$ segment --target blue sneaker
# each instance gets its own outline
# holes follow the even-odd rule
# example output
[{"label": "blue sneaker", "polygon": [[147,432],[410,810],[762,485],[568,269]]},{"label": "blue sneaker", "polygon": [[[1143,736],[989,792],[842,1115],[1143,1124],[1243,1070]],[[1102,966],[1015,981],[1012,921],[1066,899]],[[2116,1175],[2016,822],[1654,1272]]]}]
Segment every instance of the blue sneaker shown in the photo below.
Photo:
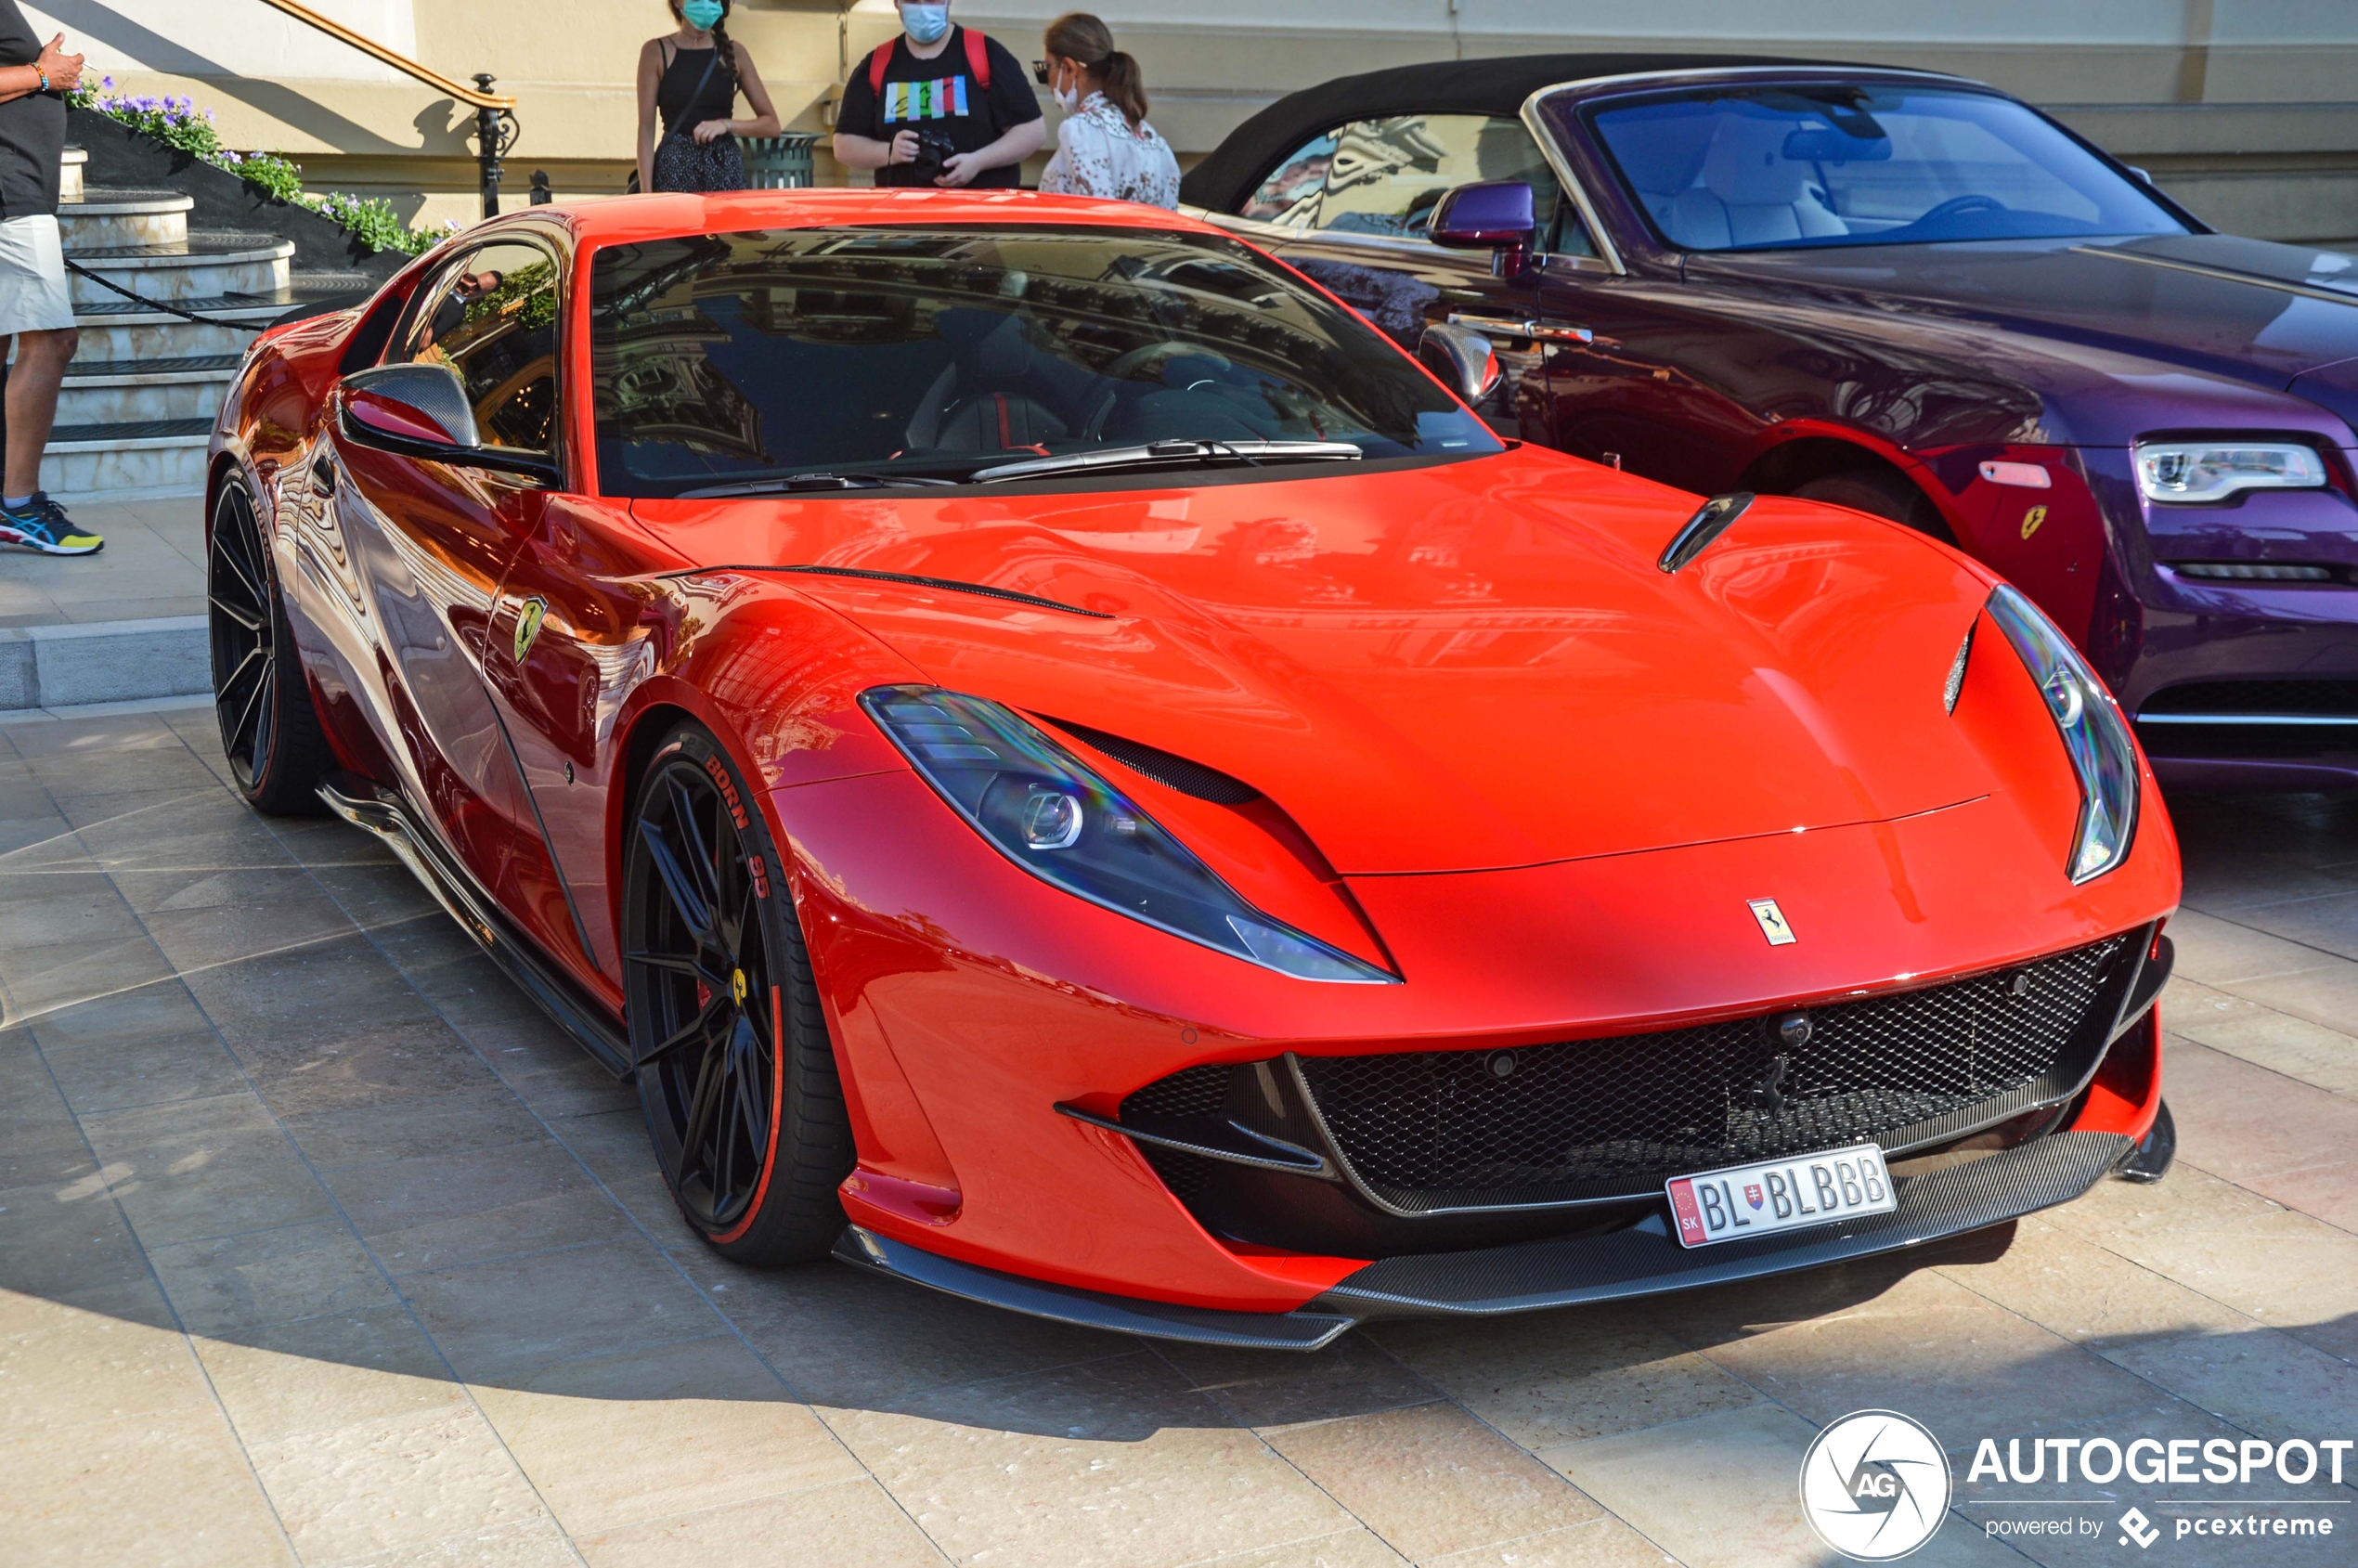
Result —
[{"label": "blue sneaker", "polygon": [[46,554],[67,556],[88,555],[103,549],[103,538],[74,526],[59,505],[43,491],[37,491],[19,508],[0,507],[0,544],[14,544]]}]

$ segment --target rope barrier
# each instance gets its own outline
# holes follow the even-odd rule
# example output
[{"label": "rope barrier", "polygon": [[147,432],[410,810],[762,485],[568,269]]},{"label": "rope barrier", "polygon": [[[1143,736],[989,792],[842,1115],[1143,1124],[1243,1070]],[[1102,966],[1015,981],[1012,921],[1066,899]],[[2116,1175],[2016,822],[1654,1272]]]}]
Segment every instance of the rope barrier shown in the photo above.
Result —
[{"label": "rope barrier", "polygon": [[177,317],[193,323],[228,328],[240,330],[259,332],[269,325],[268,321],[236,321],[205,317],[168,302],[151,299],[116,283],[95,271],[80,265],[69,257],[64,260],[68,269],[134,303]]}]

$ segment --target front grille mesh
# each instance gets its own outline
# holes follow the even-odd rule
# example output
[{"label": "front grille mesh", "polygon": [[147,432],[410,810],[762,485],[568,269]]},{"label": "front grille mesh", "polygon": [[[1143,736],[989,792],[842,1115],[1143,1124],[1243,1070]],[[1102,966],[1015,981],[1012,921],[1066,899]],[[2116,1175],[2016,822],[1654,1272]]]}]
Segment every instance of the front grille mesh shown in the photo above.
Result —
[{"label": "front grille mesh", "polygon": [[1388,1197],[1424,1208],[1417,1198],[1542,1189],[1566,1198],[1641,1192],[1678,1173],[1922,1131],[1984,1109],[1995,1115],[2012,1100],[2067,1092],[2102,1046],[2102,1027],[2084,1028],[2130,939],[2122,936],[2018,967],[1931,988],[1810,1009],[1811,1037],[1796,1048],[1773,1043],[1777,1016],[1656,1033],[1548,1044],[1509,1053],[1461,1051],[1300,1058],[1304,1079],[1341,1150],[1363,1180]]},{"label": "front grille mesh", "polygon": [[2309,717],[2358,717],[2358,680],[2290,679],[2193,682],[2167,688],[2151,696],[2141,708],[2143,714],[2277,715]]}]

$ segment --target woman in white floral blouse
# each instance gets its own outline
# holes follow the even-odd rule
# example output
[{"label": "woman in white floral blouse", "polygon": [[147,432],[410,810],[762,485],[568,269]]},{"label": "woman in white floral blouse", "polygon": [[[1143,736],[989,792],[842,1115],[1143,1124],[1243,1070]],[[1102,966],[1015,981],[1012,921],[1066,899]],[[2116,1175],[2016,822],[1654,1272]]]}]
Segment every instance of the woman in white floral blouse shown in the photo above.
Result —
[{"label": "woman in white floral blouse", "polygon": [[1119,199],[1174,209],[1181,178],[1174,155],[1166,140],[1146,122],[1147,104],[1141,70],[1134,58],[1115,48],[1109,28],[1095,15],[1074,11],[1059,18],[1045,30],[1044,58],[1034,67],[1039,83],[1051,88],[1066,116],[1057,132],[1058,148],[1043,173],[1039,188],[1044,192]]}]

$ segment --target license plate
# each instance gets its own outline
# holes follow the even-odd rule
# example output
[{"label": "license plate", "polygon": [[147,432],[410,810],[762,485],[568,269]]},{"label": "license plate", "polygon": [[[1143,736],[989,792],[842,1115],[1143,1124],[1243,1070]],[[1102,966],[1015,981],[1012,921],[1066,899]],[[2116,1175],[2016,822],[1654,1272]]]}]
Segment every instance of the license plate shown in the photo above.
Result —
[{"label": "license plate", "polygon": [[1666,1186],[1681,1246],[1691,1248],[1830,1223],[1856,1216],[1891,1212],[1897,1205],[1896,1194],[1878,1145],[1867,1143],[1786,1160],[1758,1162],[1670,1179]]}]

